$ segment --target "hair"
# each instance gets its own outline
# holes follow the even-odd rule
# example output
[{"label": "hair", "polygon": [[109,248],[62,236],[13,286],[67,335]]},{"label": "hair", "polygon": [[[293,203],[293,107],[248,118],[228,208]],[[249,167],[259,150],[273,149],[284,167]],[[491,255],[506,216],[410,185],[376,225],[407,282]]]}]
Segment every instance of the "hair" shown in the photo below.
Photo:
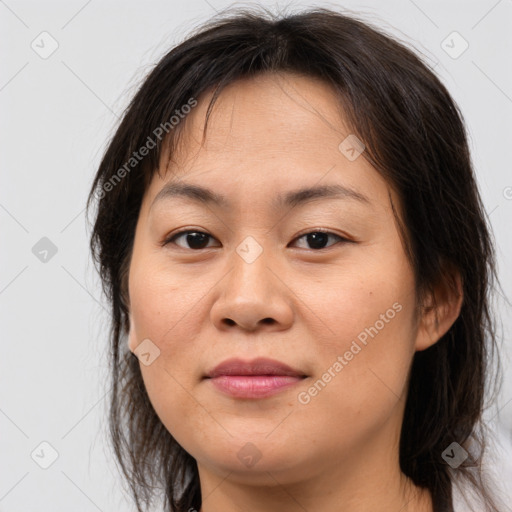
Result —
[{"label": "hair", "polygon": [[[97,209],[89,246],[111,309],[110,331],[111,385],[109,429],[114,452],[139,511],[148,510],[158,489],[163,492],[166,511],[183,512],[202,507],[197,461],[183,449],[163,425],[152,406],[143,382],[138,359],[126,346],[129,323],[128,271],[141,201],[158,167],[165,147],[172,156],[186,123],[169,121],[207,90],[214,93],[209,103],[203,133],[215,100],[227,84],[263,73],[290,72],[321,80],[333,87],[351,132],[366,145],[362,154],[398,193],[403,220],[397,224],[414,273],[418,305],[441,281],[453,285],[453,270],[461,274],[463,300],[460,314],[446,334],[430,348],[415,353],[412,362],[399,448],[400,470],[418,486],[430,490],[436,512],[453,509],[453,484],[461,478],[484,500],[487,512],[500,511],[482,472],[482,458],[489,433],[482,419],[497,342],[495,321],[491,313],[491,293],[497,280],[492,233],[476,184],[462,113],[431,68],[404,44],[358,18],[320,7],[284,16],[247,8],[217,15],[168,52],[147,75],[125,111],[123,117],[102,158],[88,196],[87,212],[94,201]],[[441,453],[455,441],[469,452],[469,456],[456,470],[447,465]],[[144,158],[136,156],[143,146],[150,148]]]}]

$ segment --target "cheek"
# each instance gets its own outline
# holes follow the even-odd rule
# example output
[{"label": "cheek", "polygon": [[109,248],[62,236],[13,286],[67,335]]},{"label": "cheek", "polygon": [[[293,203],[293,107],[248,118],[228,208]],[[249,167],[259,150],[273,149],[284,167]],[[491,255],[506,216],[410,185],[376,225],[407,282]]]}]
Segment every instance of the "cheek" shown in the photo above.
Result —
[{"label": "cheek", "polygon": [[306,328],[314,328],[311,339],[318,339],[318,334],[322,336],[322,342],[317,344],[319,349],[328,348],[342,353],[349,349],[353,340],[358,340],[362,346],[374,339],[387,339],[386,345],[391,351],[394,343],[407,343],[410,326],[412,290],[414,285],[412,273],[406,264],[394,254],[383,253],[345,260],[342,264],[332,268],[326,273],[302,276],[294,281],[293,288],[297,290],[302,303],[309,308],[298,305],[307,317],[304,321]]},{"label": "cheek", "polygon": [[130,276],[130,292],[131,312],[138,340],[149,338],[153,340],[159,347],[164,356],[175,352],[174,348],[180,345],[185,349],[190,345],[187,341],[195,336],[195,331],[198,327],[197,312],[202,306],[201,299],[204,295],[205,291],[201,286],[197,286],[197,280],[191,287],[190,280],[178,272],[168,268],[163,268],[158,262],[148,261],[142,265],[134,266]]},{"label": "cheek", "polygon": [[218,445],[221,438],[226,444],[230,441],[229,437],[221,427],[223,419],[221,414],[218,421],[213,414],[203,405],[202,401],[195,398],[190,384],[186,382],[184,375],[177,375],[175,369],[170,368],[168,363],[159,358],[149,367],[140,366],[144,384],[150,401],[155,412],[166,429],[181,446],[195,457],[200,458],[204,447]]},{"label": "cheek", "polygon": [[183,416],[193,417],[195,425],[201,423],[204,410],[194,398],[191,393],[198,370],[194,365],[198,349],[193,340],[199,327],[197,320],[197,310],[201,305],[200,300],[201,294],[197,287],[185,287],[184,279],[176,272],[169,272],[146,260],[144,264],[134,265],[130,275],[130,300],[133,331],[139,344],[144,339],[150,339],[157,348],[158,355],[151,364],[146,366],[141,362],[140,367],[145,386],[152,406],[162,422],[178,441],[186,443],[188,425]]},{"label": "cheek", "polygon": [[327,457],[332,449],[333,439],[343,440],[339,447],[341,453],[353,446],[364,446],[370,440],[380,435],[391,415],[398,414],[405,401],[408,373],[413,353],[413,345],[407,341],[411,334],[407,311],[403,307],[384,327],[380,322],[375,326],[375,320],[368,328],[353,325],[351,329],[356,333],[364,333],[358,338],[357,334],[339,341],[338,348],[329,349],[322,353],[322,363],[319,367],[318,374],[300,389],[297,396],[298,409],[295,418],[300,424],[309,425],[302,432],[305,441],[321,445]]},{"label": "cheek", "polygon": [[[331,423],[331,428],[353,432],[353,429],[363,429],[383,423],[406,389],[408,372],[414,352],[415,333],[414,328],[413,277],[407,266],[398,263],[394,265],[381,259],[382,265],[365,265],[363,261],[359,262],[360,270],[349,273],[338,272],[323,293],[310,287],[311,295],[304,301],[322,318],[324,329],[328,334],[319,343],[319,338],[314,336],[317,361],[315,379],[302,388],[297,401],[313,418],[322,417],[317,426],[321,430],[323,422]],[[322,411],[330,410],[329,419]]]},{"label": "cheek", "polygon": [[197,337],[195,330],[199,329],[195,310],[201,306],[197,289],[189,289],[184,287],[176,273],[157,271],[149,264],[144,268],[153,270],[139,273],[135,267],[130,279],[130,295],[132,326],[131,337],[135,337],[137,345],[147,338],[153,342],[158,356],[147,366],[141,362],[140,367],[145,387],[150,401],[156,413],[166,428],[180,444],[187,445],[190,427],[184,417],[194,418],[194,425],[207,424],[208,417],[203,418],[205,411],[193,397],[191,391],[197,378],[199,369],[192,364],[198,359],[198,347],[192,340]]}]

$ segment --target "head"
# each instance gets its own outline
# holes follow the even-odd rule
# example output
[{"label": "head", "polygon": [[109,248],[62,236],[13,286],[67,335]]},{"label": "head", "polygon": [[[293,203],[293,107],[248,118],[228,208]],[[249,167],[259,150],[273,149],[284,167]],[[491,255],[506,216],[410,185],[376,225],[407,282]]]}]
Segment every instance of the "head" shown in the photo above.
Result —
[{"label": "head", "polygon": [[[402,473],[416,485],[431,491],[435,504],[450,503],[454,477],[468,478],[484,495],[486,491],[476,474],[485,440],[477,428],[484,404],[488,358],[495,338],[487,298],[495,271],[493,248],[471,163],[462,115],[440,80],[410,49],[352,16],[320,9],[280,18],[249,12],[214,20],[165,55],[143,83],[127,109],[99,167],[88,201],[98,200],[91,245],[112,309],[112,372],[111,433],[117,455],[139,506],[150,501],[152,484],[163,484],[170,510],[200,509],[200,470],[228,474],[233,481],[265,484],[269,471],[282,483],[299,482],[307,472],[319,475],[377,449],[396,459]],[[301,379],[278,393],[260,400],[234,399],[214,386],[208,376],[216,365],[231,357],[249,360],[259,357],[277,359],[297,370]],[[454,442],[471,452],[455,471],[441,454]],[[247,454],[256,463],[243,463]]]}]

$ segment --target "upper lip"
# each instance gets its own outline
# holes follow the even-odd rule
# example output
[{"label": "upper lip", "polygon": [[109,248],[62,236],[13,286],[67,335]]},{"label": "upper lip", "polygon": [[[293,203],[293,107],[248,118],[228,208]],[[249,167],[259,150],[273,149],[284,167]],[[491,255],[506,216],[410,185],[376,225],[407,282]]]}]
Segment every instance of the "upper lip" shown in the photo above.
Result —
[{"label": "upper lip", "polygon": [[218,365],[206,374],[206,378],[212,378],[224,375],[237,376],[254,375],[261,375],[292,376],[305,377],[305,373],[277,360],[265,358],[259,358],[247,361],[237,358],[233,358],[224,361]]}]

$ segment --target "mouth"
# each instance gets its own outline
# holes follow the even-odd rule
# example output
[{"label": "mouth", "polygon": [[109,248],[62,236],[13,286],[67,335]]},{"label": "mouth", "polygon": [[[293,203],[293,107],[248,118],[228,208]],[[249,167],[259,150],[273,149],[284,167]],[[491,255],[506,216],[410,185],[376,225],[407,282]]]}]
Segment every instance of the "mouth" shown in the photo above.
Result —
[{"label": "mouth", "polygon": [[232,397],[239,398],[261,398],[270,396],[289,388],[297,384],[307,377],[303,372],[279,361],[265,358],[259,358],[251,361],[244,361],[240,359],[230,359],[223,362],[206,374],[205,379],[209,380],[217,390]]}]

